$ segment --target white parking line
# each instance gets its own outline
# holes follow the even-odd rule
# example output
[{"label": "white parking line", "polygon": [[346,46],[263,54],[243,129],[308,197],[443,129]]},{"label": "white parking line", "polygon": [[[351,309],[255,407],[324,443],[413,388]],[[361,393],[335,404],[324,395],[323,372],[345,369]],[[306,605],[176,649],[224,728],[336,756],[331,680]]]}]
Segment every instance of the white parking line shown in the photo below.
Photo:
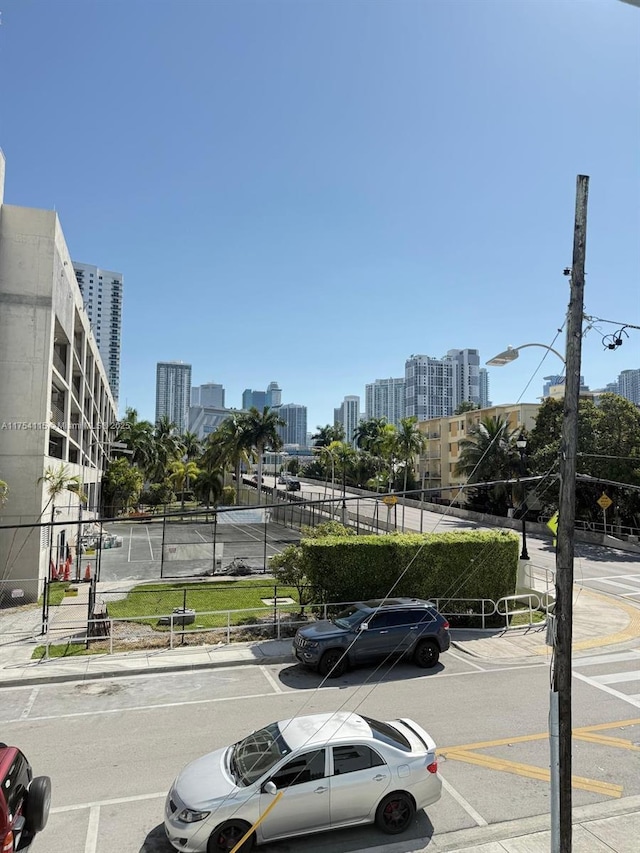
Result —
[{"label": "white parking line", "polygon": [[484,672],[487,671],[486,668],[472,662],[468,658],[451,651],[449,648],[446,653],[447,655],[455,658],[463,663],[475,668],[476,670]]},{"label": "white parking line", "polygon": [[464,797],[445,780],[440,771],[439,774],[443,787],[458,803],[476,823],[479,826],[487,826],[488,822],[478,813]]},{"label": "white parking line", "polygon": [[92,805],[90,809],[85,846],[85,853],[96,853],[98,842],[98,835],[100,812],[100,807],[96,805]]},{"label": "white parking line", "polygon": [[131,552],[133,537],[133,527],[131,527],[130,531],[128,549],[127,558],[127,562],[131,562]]},{"label": "white parking line", "polygon": [[289,691],[284,691],[282,688],[268,671],[264,665],[260,665],[260,669],[268,682],[273,688],[276,693],[291,692]]},{"label": "white parking line", "polygon": [[149,530],[148,526],[146,529],[146,534],[148,539],[149,549],[150,547],[151,560],[153,560],[154,559],[153,552]]},{"label": "white parking line", "polygon": [[28,700],[25,705],[25,707],[22,712],[20,719],[24,720],[28,717],[31,710],[40,690],[40,686],[34,687]]},{"label": "white parking line", "polygon": [[93,801],[65,806],[54,807],[50,809],[50,814],[59,814],[86,809],[90,809],[139,801],[154,799],[166,798],[167,791],[158,793],[135,795],[121,798],[117,798],[100,801]]}]

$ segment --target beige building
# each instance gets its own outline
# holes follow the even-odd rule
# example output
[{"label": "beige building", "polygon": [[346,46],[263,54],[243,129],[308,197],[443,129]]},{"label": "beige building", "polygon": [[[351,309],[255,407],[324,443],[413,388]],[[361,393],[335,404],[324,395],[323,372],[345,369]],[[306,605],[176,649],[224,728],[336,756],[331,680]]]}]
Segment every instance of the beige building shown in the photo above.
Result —
[{"label": "beige building", "polygon": [[492,406],[442,418],[435,418],[417,423],[418,427],[425,436],[427,441],[426,451],[419,459],[419,475],[425,488],[441,488],[443,498],[461,500],[463,496],[458,494],[458,488],[466,479],[454,474],[460,453],[460,442],[468,436],[470,429],[484,419],[500,416],[508,421],[510,431],[524,429],[528,432],[533,429],[539,408],[538,404],[521,403]]},{"label": "beige building", "polygon": [[[21,588],[27,599],[34,599],[48,573],[50,557],[58,564],[70,545],[74,556],[79,517],[79,497],[66,489],[52,502],[41,479],[47,470],[65,469],[66,474],[79,477],[88,500],[83,517],[96,513],[99,505],[102,473],[108,455],[109,427],[115,423],[116,411],[107,376],[88,319],[61,226],[56,212],[3,204],[4,157],[0,151],[0,478],[8,483],[9,497],[0,517],[0,525],[26,525],[15,529],[0,529],[0,583],[0,594],[10,595],[9,585]],[[52,520],[52,511],[56,525],[51,529],[47,526],[30,528],[26,526]]]}]

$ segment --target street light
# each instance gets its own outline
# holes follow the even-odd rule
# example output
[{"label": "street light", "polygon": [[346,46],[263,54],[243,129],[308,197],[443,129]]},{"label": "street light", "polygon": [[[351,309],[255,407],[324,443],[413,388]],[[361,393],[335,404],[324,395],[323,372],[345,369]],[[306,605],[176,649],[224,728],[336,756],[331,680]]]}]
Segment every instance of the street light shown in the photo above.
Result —
[{"label": "street light", "polygon": [[516,360],[519,356],[519,351],[527,347],[541,347],[553,353],[566,365],[564,357],[554,349],[544,344],[536,343],[527,343],[516,347],[507,346],[507,349],[486,362],[487,366],[504,366]]},{"label": "street light", "polygon": [[[521,505],[522,535],[522,548],[520,556],[520,560],[529,560],[529,556],[527,548],[526,535],[526,513],[527,509],[526,500],[522,500]],[[525,456],[527,444],[526,434],[523,427],[516,441],[516,445],[520,455],[520,473],[525,475]]]}]

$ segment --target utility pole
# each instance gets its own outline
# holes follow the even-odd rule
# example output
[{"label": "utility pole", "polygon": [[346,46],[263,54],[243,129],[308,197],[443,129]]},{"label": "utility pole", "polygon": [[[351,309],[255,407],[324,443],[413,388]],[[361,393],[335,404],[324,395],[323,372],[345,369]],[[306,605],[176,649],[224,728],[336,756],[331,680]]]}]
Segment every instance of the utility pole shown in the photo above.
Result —
[{"label": "utility pole", "polygon": [[580,380],[585,269],[588,188],[589,176],[577,175],[573,251],[566,339],[566,374],[562,434],[560,453],[560,490],[557,537],[555,594],[555,631],[550,708],[551,790],[551,853],[572,853],[572,708],[571,704],[572,652],[572,609],[575,524],[575,497]]}]

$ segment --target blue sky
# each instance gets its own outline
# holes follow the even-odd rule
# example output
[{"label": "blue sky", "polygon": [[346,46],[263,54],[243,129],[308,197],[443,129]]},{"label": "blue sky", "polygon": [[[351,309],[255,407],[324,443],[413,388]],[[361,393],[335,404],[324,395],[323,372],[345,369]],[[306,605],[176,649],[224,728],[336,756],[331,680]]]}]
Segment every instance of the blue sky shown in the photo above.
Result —
[{"label": "blue sky", "polygon": [[[7,158],[6,202],[58,210],[72,258],[125,273],[120,403],[153,420],[156,361],[177,359],[193,364],[193,384],[216,380],[225,386],[227,405],[240,406],[242,390],[280,382],[284,401],[308,405],[310,430],[333,420],[333,410],[347,393],[364,395],[364,384],[378,378],[403,375],[405,359],[414,352],[440,357],[450,348],[478,347],[483,362],[507,346],[533,342],[551,344],[563,322],[570,291],[561,270],[571,264],[576,174],[590,175],[585,310],[598,317],[640,325],[640,96],[640,9],[613,0],[67,0],[3,0],[0,33],[0,144]],[[640,331],[633,331],[617,351],[604,350],[601,337],[616,327],[605,325],[585,336],[582,372],[591,388],[603,387],[624,369],[640,367]],[[492,402],[536,401],[546,374],[559,372],[560,363],[550,355],[525,392],[544,350],[525,349],[517,363],[490,372]]]}]

